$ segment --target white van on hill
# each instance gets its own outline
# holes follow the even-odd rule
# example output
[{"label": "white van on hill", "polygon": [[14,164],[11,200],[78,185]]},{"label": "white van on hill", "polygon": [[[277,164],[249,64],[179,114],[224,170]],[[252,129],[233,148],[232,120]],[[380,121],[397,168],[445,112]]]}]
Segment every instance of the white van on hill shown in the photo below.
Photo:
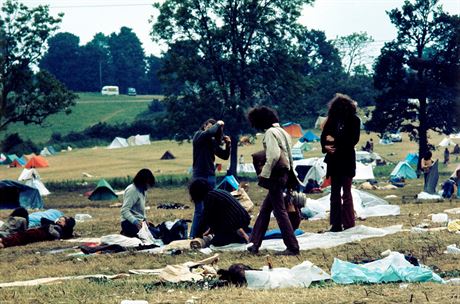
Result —
[{"label": "white van on hill", "polygon": [[117,86],[104,86],[101,91],[101,94],[104,95],[119,95],[119,87]]}]

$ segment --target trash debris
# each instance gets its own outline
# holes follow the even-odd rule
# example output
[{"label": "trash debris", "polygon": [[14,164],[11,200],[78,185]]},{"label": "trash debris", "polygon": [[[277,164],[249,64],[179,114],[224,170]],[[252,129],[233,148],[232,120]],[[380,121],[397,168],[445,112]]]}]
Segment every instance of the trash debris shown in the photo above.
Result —
[{"label": "trash debris", "polygon": [[85,220],[92,219],[92,216],[89,214],[76,214],[75,217],[75,221],[78,222],[84,222]]},{"label": "trash debris", "polygon": [[447,223],[448,221],[448,215],[445,213],[439,213],[435,214],[432,214],[432,222],[437,223]]}]

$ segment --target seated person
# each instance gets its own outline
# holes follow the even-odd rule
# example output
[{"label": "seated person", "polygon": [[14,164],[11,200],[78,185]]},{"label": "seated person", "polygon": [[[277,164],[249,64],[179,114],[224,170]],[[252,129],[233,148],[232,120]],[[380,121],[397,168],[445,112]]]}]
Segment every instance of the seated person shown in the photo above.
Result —
[{"label": "seated person", "polygon": [[22,207],[18,207],[10,214],[6,220],[0,227],[0,238],[3,238],[15,233],[24,231],[28,229],[28,211]]},{"label": "seated person", "polygon": [[30,243],[43,241],[47,241],[61,239],[70,239],[73,235],[73,229],[75,225],[75,221],[72,217],[68,217],[62,216],[54,222],[49,220],[45,218],[42,218],[42,223],[41,227],[29,229],[25,231],[14,233],[9,236],[0,238],[0,248],[10,247],[17,246],[26,245]]},{"label": "seated person", "polygon": [[250,222],[250,217],[248,213],[234,197],[227,191],[218,189],[212,190],[206,180],[201,178],[197,178],[189,185],[189,192],[193,203],[203,201],[204,205],[203,217],[201,218],[199,223],[193,223],[197,225],[197,234],[193,237],[200,237],[214,235],[210,244],[217,246],[223,246],[232,243],[249,243],[249,236],[245,233],[249,231],[248,226]]},{"label": "seated person", "polygon": [[[303,192],[307,194],[310,193],[315,193],[315,190],[313,189],[319,189],[320,187],[316,180],[310,178],[307,183],[305,187]],[[317,190],[316,193],[318,192]]]}]

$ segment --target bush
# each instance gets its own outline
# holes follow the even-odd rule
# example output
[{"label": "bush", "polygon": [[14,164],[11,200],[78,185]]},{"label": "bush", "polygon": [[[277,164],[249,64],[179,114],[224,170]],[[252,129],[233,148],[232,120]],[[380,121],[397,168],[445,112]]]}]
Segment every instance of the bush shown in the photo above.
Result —
[{"label": "bush", "polygon": [[4,153],[11,154],[16,154],[20,156],[24,154],[37,153],[40,151],[39,147],[30,140],[28,140],[24,141],[18,134],[19,133],[15,133],[8,135],[3,141],[1,147],[2,145],[2,150]]}]

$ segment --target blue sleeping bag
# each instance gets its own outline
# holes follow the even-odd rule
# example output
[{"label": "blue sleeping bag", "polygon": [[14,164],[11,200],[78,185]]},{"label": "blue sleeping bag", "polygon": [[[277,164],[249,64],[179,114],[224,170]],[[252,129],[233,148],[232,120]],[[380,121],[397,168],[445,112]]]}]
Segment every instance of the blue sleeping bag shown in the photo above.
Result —
[{"label": "blue sleeping bag", "polygon": [[65,215],[60,211],[55,209],[47,209],[49,210],[36,212],[29,214],[29,228],[39,227],[40,225],[40,219],[43,217],[52,221],[54,221],[58,219],[60,217]]},{"label": "blue sleeping bag", "polygon": [[[282,235],[280,229],[272,229],[270,230],[269,230],[265,233],[264,240],[275,239],[281,239],[282,237]],[[296,229],[294,232],[294,236],[298,236],[304,233],[304,231],[300,229]]]}]

